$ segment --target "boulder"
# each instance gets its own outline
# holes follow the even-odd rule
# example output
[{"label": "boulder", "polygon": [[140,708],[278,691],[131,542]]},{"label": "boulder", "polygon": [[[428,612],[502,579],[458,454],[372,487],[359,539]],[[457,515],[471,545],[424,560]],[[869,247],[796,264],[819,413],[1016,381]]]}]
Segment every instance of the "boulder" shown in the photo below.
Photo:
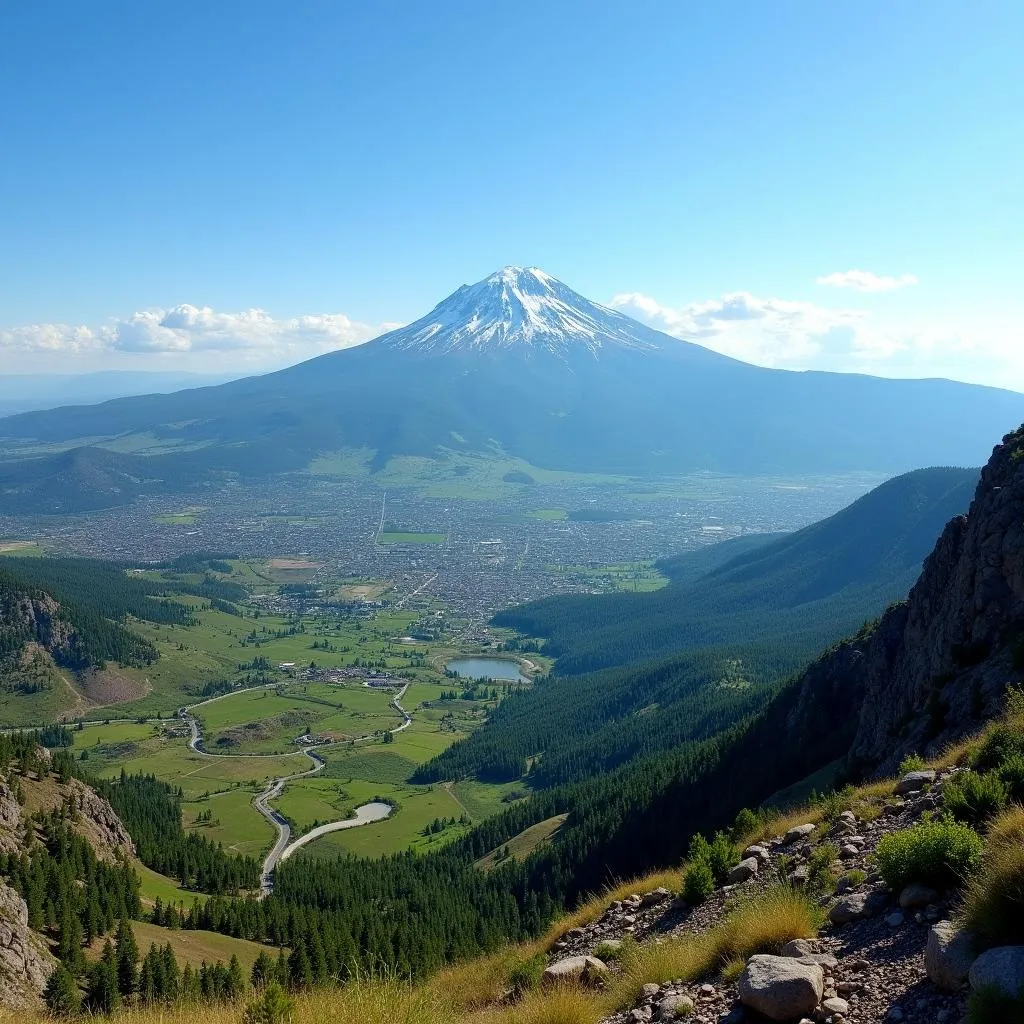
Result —
[{"label": "boulder", "polygon": [[867,900],[867,893],[852,893],[843,897],[833,905],[829,912],[829,919],[831,923],[838,925],[845,924],[866,916]]},{"label": "boulder", "polygon": [[899,904],[902,909],[919,909],[938,902],[940,895],[937,891],[927,886],[916,883],[910,883],[899,894]]},{"label": "boulder", "polygon": [[661,999],[657,1005],[657,1015],[659,1020],[670,1021],[678,1017],[683,1017],[691,1013],[695,1006],[694,1001],[689,996],[682,994],[670,994]]},{"label": "boulder", "polygon": [[546,968],[542,976],[542,986],[547,987],[568,982],[593,985],[600,981],[608,972],[607,966],[598,958],[588,955],[569,957],[555,962]]},{"label": "boulder", "polygon": [[813,1014],[823,995],[824,977],[822,968],[816,964],[802,962],[794,958],[760,954],[750,958],[739,980],[739,998],[742,1003],[774,1021],[787,1021]]},{"label": "boulder", "polygon": [[785,834],[783,838],[783,843],[789,844],[808,837],[812,833],[816,830],[817,826],[811,823],[791,827]]},{"label": "boulder", "polygon": [[970,967],[969,980],[972,990],[990,989],[1010,998],[1016,998],[1024,994],[1024,946],[1005,946],[991,949],[981,954]]},{"label": "boulder", "polygon": [[729,884],[735,884],[744,882],[758,873],[759,863],[756,857],[750,857],[743,860],[729,871],[727,880]]},{"label": "boulder", "polygon": [[644,894],[641,899],[641,907],[649,907],[657,904],[671,897],[672,893],[666,888],[660,887]]},{"label": "boulder", "polygon": [[760,863],[768,863],[770,859],[770,854],[768,850],[765,846],[759,844],[755,844],[747,847],[743,852],[742,857],[743,861],[752,857],[757,859]]},{"label": "boulder", "polygon": [[936,776],[936,772],[932,770],[923,770],[907,773],[897,784],[894,791],[895,795],[901,796],[922,790],[925,786],[934,783]]},{"label": "boulder", "polygon": [[849,1004],[847,1000],[837,996],[825,999],[822,1005],[822,1009],[827,1015],[839,1014],[846,1015],[849,1011]]},{"label": "boulder", "polygon": [[930,928],[925,953],[925,967],[928,978],[939,988],[950,991],[960,989],[967,983],[970,969],[975,959],[971,932],[959,928],[950,921],[941,921]]}]

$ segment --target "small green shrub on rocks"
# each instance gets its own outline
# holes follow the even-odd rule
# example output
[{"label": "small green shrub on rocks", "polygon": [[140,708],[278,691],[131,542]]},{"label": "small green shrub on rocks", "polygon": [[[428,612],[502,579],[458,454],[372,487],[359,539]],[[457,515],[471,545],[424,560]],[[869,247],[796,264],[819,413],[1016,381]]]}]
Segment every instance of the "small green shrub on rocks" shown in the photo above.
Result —
[{"label": "small green shrub on rocks", "polygon": [[693,905],[698,905],[704,902],[713,894],[715,887],[715,878],[706,860],[699,860],[691,863],[685,872],[681,896],[686,903]]},{"label": "small green shrub on rocks", "polygon": [[954,818],[975,828],[983,827],[1004,809],[1008,801],[1007,787],[994,772],[982,775],[972,772],[963,772],[946,782],[943,792],[944,807]]},{"label": "small green shrub on rocks", "polygon": [[971,879],[967,887],[963,911],[964,922],[975,934],[981,947],[1024,944],[1024,809],[1016,805],[996,819],[991,826],[981,868]]},{"label": "small green shrub on rocks", "polygon": [[259,998],[248,1005],[243,1016],[243,1024],[287,1024],[292,1019],[293,1001],[276,981],[268,985]]},{"label": "small green shrub on rocks", "polygon": [[928,766],[922,757],[915,753],[907,756],[901,762],[899,769],[900,775],[904,775],[914,772],[923,770]]},{"label": "small green shrub on rocks", "polygon": [[520,997],[526,993],[539,988],[546,965],[546,959],[544,953],[539,953],[531,957],[518,960],[511,965],[508,972],[508,985],[514,997]]},{"label": "small green shrub on rocks", "polygon": [[912,828],[888,834],[879,841],[875,856],[879,870],[888,887],[898,891],[911,882],[917,882],[941,889],[961,885],[980,865],[983,846],[981,838],[972,828],[960,822],[944,819],[920,822]]}]

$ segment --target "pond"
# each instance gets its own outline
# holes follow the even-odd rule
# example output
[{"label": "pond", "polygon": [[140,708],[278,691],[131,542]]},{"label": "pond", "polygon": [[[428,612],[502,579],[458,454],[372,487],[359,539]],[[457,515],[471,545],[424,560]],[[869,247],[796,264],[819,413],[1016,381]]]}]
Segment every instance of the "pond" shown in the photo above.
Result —
[{"label": "pond", "polygon": [[463,657],[454,659],[446,664],[446,670],[454,673],[461,678],[476,679],[482,678],[503,681],[526,681],[520,672],[518,662],[505,659],[478,657]]}]

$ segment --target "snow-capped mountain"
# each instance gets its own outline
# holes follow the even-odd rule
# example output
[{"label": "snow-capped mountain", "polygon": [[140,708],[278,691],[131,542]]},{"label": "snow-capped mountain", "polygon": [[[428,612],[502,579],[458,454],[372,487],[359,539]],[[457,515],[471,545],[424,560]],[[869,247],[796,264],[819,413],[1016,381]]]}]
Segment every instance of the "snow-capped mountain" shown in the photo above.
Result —
[{"label": "snow-capped mountain", "polygon": [[542,349],[559,356],[581,346],[594,355],[609,346],[649,352],[672,340],[621,314],[591,301],[538,268],[506,267],[474,285],[463,285],[418,321],[385,335],[378,342],[402,350],[439,354],[463,351],[506,350],[521,348],[528,351]]},{"label": "snow-capped mountain", "polygon": [[[306,475],[324,453],[371,452],[373,470],[402,455],[441,460],[455,475],[478,472],[481,459],[519,460],[534,467],[638,476],[714,471],[733,474],[819,474],[850,470],[895,473],[931,465],[980,465],[995,439],[1024,420],[1024,395],[946,381],[886,380],[856,375],[790,372],[753,366],[666,335],[589,300],[541,270],[508,267],[475,284],[461,287],[420,320],[360,346],[329,353],[275,373],[214,387],[20,415],[0,421],[0,449],[59,444],[55,461],[25,462],[26,477],[0,482],[0,495],[32,493],[39,480],[66,479],[66,450],[82,438],[119,439],[137,434],[166,440],[166,453],[145,458],[100,452],[107,470],[179,493],[188,485],[290,472]],[[529,486],[522,471],[501,479],[504,486]],[[76,496],[81,507],[97,507],[94,494]]]}]

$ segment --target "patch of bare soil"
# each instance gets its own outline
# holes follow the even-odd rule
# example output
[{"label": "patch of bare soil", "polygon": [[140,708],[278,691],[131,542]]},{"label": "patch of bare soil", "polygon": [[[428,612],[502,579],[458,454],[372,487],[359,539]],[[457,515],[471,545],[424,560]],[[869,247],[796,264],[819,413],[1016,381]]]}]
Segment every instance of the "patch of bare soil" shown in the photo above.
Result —
[{"label": "patch of bare soil", "polygon": [[103,705],[123,703],[139,699],[151,691],[152,687],[148,680],[143,680],[131,675],[116,665],[109,665],[102,669],[90,670],[80,677],[80,687],[88,701],[95,705]]}]

